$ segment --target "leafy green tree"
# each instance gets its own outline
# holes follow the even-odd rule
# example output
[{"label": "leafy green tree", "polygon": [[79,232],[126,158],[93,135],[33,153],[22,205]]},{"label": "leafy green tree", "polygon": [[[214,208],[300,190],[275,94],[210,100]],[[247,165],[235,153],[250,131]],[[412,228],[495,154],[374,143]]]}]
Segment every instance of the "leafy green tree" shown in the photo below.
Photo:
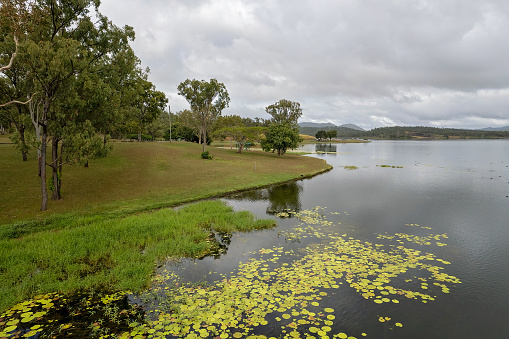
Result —
[{"label": "leafy green tree", "polygon": [[262,136],[266,128],[260,127],[252,127],[236,126],[231,127],[225,127],[218,131],[217,132],[219,135],[228,136],[237,143],[237,152],[241,153],[247,143],[258,141],[262,139]]},{"label": "leafy green tree", "polygon": [[293,149],[298,147],[298,143],[302,141],[299,132],[298,126],[292,126],[288,124],[282,123],[274,123],[269,126],[265,139],[262,140],[261,145],[264,151],[277,151],[278,157],[285,154],[288,149]]},{"label": "leafy green tree", "polygon": [[299,103],[284,99],[282,99],[277,102],[273,104],[266,107],[266,112],[272,116],[272,122],[292,125],[296,125],[298,120],[302,115],[302,110]]},{"label": "leafy green tree", "polygon": [[205,152],[205,145],[207,141],[207,132],[217,118],[221,113],[229,104],[230,98],[224,84],[219,82],[215,79],[212,79],[208,82],[204,80],[188,79],[178,85],[178,94],[183,96],[191,106],[192,118],[199,127],[199,139],[203,144],[203,152]]},{"label": "leafy green tree", "polygon": [[297,123],[302,114],[302,110],[298,102],[294,102],[283,99],[274,104],[266,107],[266,112],[272,116],[272,123],[269,125],[266,137],[261,143],[262,148],[266,151],[277,151],[278,157],[286,153],[287,149],[296,148],[302,140],[299,134],[299,127]]},{"label": "leafy green tree", "polygon": [[[52,180],[55,187],[53,199],[60,199],[60,190],[62,166],[70,158],[77,162],[82,158],[79,153],[71,151],[77,143],[77,134],[82,136],[81,149],[95,153],[95,147],[85,146],[91,142],[88,137],[97,132],[100,123],[96,112],[106,113],[104,106],[115,102],[111,96],[98,97],[96,92],[83,90],[94,86],[109,93],[114,93],[112,82],[104,77],[106,67],[125,45],[134,38],[134,33],[130,27],[118,28],[98,12],[99,0],[70,0],[66,1],[46,0],[23,1],[19,0],[2,0],[2,9],[9,9],[10,17],[19,18],[28,13],[29,20],[22,21],[16,20],[2,21],[2,27],[8,27],[2,32],[13,33],[19,40],[14,61],[21,64],[25,70],[23,76],[30,85],[22,96],[23,100],[32,99],[34,104],[30,111],[33,125],[38,127],[40,133],[41,179],[41,191],[42,195],[41,210],[47,210],[46,164],[53,170]],[[51,161],[47,161],[47,147],[48,141],[52,144]],[[18,21],[27,24],[21,29],[16,29]],[[97,11],[93,20],[90,14],[91,9]],[[97,79],[105,80],[98,84]],[[83,133],[76,133],[76,128]]]},{"label": "leafy green tree", "polygon": [[139,79],[136,85],[136,96],[135,102],[137,102],[137,111],[134,118],[135,118],[138,128],[138,141],[141,141],[141,135],[145,127],[152,122],[157,119],[158,116],[163,113],[164,109],[168,102],[168,100],[163,92],[156,90],[154,85],[145,78],[147,78],[144,73]]},{"label": "leafy green tree", "polygon": [[[198,139],[198,142],[201,143],[201,124],[195,113],[188,109],[186,109],[177,113],[176,116],[177,123],[180,123],[181,126],[186,128],[187,131],[185,133],[192,131],[193,136],[190,140],[189,136],[186,138],[181,138],[187,141],[194,141],[195,137]],[[180,137],[175,137],[178,138]]]},{"label": "leafy green tree", "polygon": [[326,138],[327,138],[327,132],[323,130],[321,130],[317,132],[315,136],[319,141],[321,141]]},{"label": "leafy green tree", "polygon": [[[165,112],[161,112],[158,116],[154,121],[147,125],[146,130],[147,132],[152,138],[154,140],[158,138],[163,138],[166,132],[169,131],[170,125],[170,118],[169,114]],[[169,139],[169,134],[168,137]]]},{"label": "leafy green tree", "polygon": [[29,130],[31,124],[26,105],[32,100],[26,96],[28,83],[25,70],[16,55],[18,54],[20,37],[23,40],[30,26],[26,23],[37,21],[37,18],[30,18],[29,9],[31,5],[29,1],[15,0],[0,0],[0,65],[6,65],[0,67],[0,71],[4,76],[0,78],[0,115],[3,121],[7,121],[15,126],[17,133],[10,136],[12,140],[21,153],[24,161],[26,161],[30,146],[25,135]]},{"label": "leafy green tree", "polygon": [[243,119],[237,115],[233,115],[229,116],[219,116],[214,126],[215,131],[214,135],[222,139],[230,139],[230,148],[233,149],[233,143],[235,131],[234,127],[244,127]]},{"label": "leafy green tree", "polygon": [[330,130],[326,132],[326,136],[329,140],[333,140],[332,139],[337,137],[338,134],[337,130]]}]

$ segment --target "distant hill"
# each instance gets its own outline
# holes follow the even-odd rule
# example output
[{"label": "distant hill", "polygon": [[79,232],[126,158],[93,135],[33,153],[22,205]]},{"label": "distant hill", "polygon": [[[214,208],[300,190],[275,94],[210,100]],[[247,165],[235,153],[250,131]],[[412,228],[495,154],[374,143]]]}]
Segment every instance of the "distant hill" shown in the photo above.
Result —
[{"label": "distant hill", "polygon": [[336,127],[334,124],[330,123],[321,123],[307,122],[304,122],[297,124],[301,127],[314,127],[312,128],[318,127],[316,128],[325,127]]},{"label": "distant hill", "polygon": [[349,125],[343,125],[338,127],[334,126],[314,127],[300,127],[300,134],[315,136],[319,130],[338,130],[338,138],[357,138],[380,139],[482,139],[509,138],[509,130],[498,129],[486,130],[466,130],[458,129],[417,126],[413,127],[409,126],[405,127],[401,126],[375,128],[368,131],[344,127]]},{"label": "distant hill", "polygon": [[345,124],[338,126],[341,127],[348,128],[360,131],[365,131],[364,129],[356,125],[352,124]]},{"label": "distant hill", "polygon": [[490,127],[482,129],[484,131],[509,131],[509,126],[505,126],[505,127],[494,128]]},{"label": "distant hill", "polygon": [[303,122],[298,124],[301,128],[303,127],[316,128],[320,128],[324,130],[328,130],[336,128],[347,128],[356,130],[360,131],[364,131],[365,130],[356,125],[352,124],[343,124],[339,126],[337,126],[331,123],[319,123],[307,122]]}]

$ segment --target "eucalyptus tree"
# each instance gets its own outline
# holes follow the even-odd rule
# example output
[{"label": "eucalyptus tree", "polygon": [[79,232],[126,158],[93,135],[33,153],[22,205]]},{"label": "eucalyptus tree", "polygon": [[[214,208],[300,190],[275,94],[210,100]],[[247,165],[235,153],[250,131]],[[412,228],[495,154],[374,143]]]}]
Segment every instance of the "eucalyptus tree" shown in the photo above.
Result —
[{"label": "eucalyptus tree", "polygon": [[192,80],[188,79],[178,85],[178,94],[183,96],[187,100],[191,107],[191,111],[193,114],[193,118],[199,126],[199,139],[203,144],[203,153],[205,150],[205,145],[207,142],[207,132],[217,118],[229,104],[230,98],[224,84],[219,82],[215,79],[212,79],[208,82],[204,80],[199,81],[195,79]]},{"label": "eucalyptus tree", "polygon": [[147,80],[148,70],[147,70],[141,74],[137,80],[135,86],[135,94],[134,99],[137,110],[134,116],[137,125],[138,137],[138,141],[141,141],[141,135],[145,127],[157,119],[159,115],[163,112],[168,102],[168,100],[163,92],[156,90],[154,84]]},{"label": "eucalyptus tree", "polygon": [[233,149],[233,142],[236,132],[235,127],[246,127],[243,122],[243,120],[240,116],[236,115],[232,115],[228,116],[219,116],[214,125],[215,130],[214,134],[223,139],[229,138],[230,142],[230,148]]},{"label": "eucalyptus tree", "polygon": [[277,102],[273,104],[266,107],[266,112],[272,116],[272,122],[292,125],[296,125],[298,120],[302,115],[302,110],[300,106],[300,103],[284,99],[282,99]]},{"label": "eucalyptus tree", "polygon": [[26,105],[30,102],[32,97],[27,98],[27,85],[26,72],[16,57],[19,49],[20,39],[23,41],[30,30],[30,26],[29,22],[37,22],[38,18],[30,18],[30,11],[34,1],[18,0],[0,0],[0,115],[3,121],[8,121],[15,126],[17,133],[11,136],[11,138],[21,153],[24,161],[27,161],[28,152],[30,148],[25,136],[29,129],[30,125],[30,119]]},{"label": "eucalyptus tree", "polygon": [[[93,93],[79,90],[88,87],[106,88],[113,85],[105,80],[99,84],[97,80],[102,69],[112,62],[111,58],[124,50],[124,46],[134,39],[134,33],[131,27],[118,28],[98,12],[99,0],[33,0],[28,7],[10,6],[14,13],[28,8],[29,13],[28,28],[23,31],[24,35],[20,41],[14,63],[21,62],[25,68],[27,80],[32,84],[30,93],[25,96],[36,94],[37,104],[33,106],[34,124],[40,128],[41,180],[41,191],[42,195],[41,210],[47,210],[46,164],[52,169],[54,183],[57,187],[52,199],[60,199],[59,185],[61,178],[61,165],[71,158],[75,161],[79,161],[79,153],[73,152],[62,153],[62,142],[64,151],[77,147],[76,135],[81,135],[83,144],[91,143],[86,137],[95,134],[98,123],[96,112],[108,113],[104,106],[110,106],[115,100],[84,95]],[[51,161],[47,162],[47,145],[50,141],[52,146]],[[21,0],[2,0],[2,5],[21,2]],[[97,110],[87,109],[93,102]],[[91,13],[92,9],[96,12],[93,20]]]},{"label": "eucalyptus tree", "polygon": [[237,144],[237,153],[241,153],[247,143],[251,142],[260,141],[266,129],[263,127],[256,127],[234,126],[228,126],[230,127],[225,127],[215,132],[221,136],[226,136],[234,140]]}]

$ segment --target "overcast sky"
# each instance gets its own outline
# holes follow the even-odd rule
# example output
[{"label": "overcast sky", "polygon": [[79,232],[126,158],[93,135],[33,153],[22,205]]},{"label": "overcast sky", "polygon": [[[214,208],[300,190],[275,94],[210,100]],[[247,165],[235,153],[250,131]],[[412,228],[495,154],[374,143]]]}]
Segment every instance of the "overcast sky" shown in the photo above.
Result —
[{"label": "overcast sky", "polygon": [[118,26],[129,25],[135,28],[136,38],[132,45],[143,66],[151,69],[150,80],[169,97],[172,113],[189,107],[187,102],[176,93],[178,84],[188,78],[203,80],[214,78],[225,84],[231,98],[230,106],[222,114],[267,118],[265,107],[281,99],[300,102],[304,116],[298,121],[327,122],[339,124],[352,123],[366,129],[384,126],[429,126],[463,128],[501,127],[509,125],[509,1],[501,0],[204,0],[103,0],[99,10]]}]

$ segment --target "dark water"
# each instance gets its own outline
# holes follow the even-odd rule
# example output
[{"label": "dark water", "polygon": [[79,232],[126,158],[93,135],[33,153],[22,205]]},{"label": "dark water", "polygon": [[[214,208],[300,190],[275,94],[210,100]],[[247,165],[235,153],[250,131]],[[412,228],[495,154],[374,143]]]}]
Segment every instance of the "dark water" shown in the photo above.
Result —
[{"label": "dark water", "polygon": [[[276,218],[280,224],[276,229],[245,234],[233,234],[226,254],[219,259],[207,258],[197,261],[186,261],[173,268],[180,276],[189,281],[213,281],[223,275],[231,275],[240,262],[257,257],[256,250],[277,246],[297,250],[319,240],[303,239],[299,242],[288,241],[282,234],[299,223],[293,218],[278,218],[275,213],[287,210],[305,210],[320,206],[331,212],[342,212],[330,218],[342,223],[333,225],[335,232],[346,232],[357,239],[377,242],[376,234],[408,232],[408,223],[432,228],[434,234],[448,234],[447,246],[430,249],[435,255],[451,263],[447,268],[448,273],[460,279],[462,283],[451,286],[450,294],[438,294],[436,300],[426,304],[413,300],[392,304],[379,305],[365,300],[349,286],[344,285],[333,295],[329,295],[324,302],[335,310],[336,317],[332,331],[344,331],[359,338],[362,331],[368,333],[368,338],[509,338],[509,141],[375,141],[367,144],[305,145],[305,149],[320,154],[310,155],[324,159],[335,167],[332,171],[314,178],[270,188],[240,194],[224,200],[236,210],[248,210],[263,218]],[[392,331],[377,321],[378,317],[387,314],[405,325]],[[344,167],[356,165],[357,169],[349,170]]]}]

